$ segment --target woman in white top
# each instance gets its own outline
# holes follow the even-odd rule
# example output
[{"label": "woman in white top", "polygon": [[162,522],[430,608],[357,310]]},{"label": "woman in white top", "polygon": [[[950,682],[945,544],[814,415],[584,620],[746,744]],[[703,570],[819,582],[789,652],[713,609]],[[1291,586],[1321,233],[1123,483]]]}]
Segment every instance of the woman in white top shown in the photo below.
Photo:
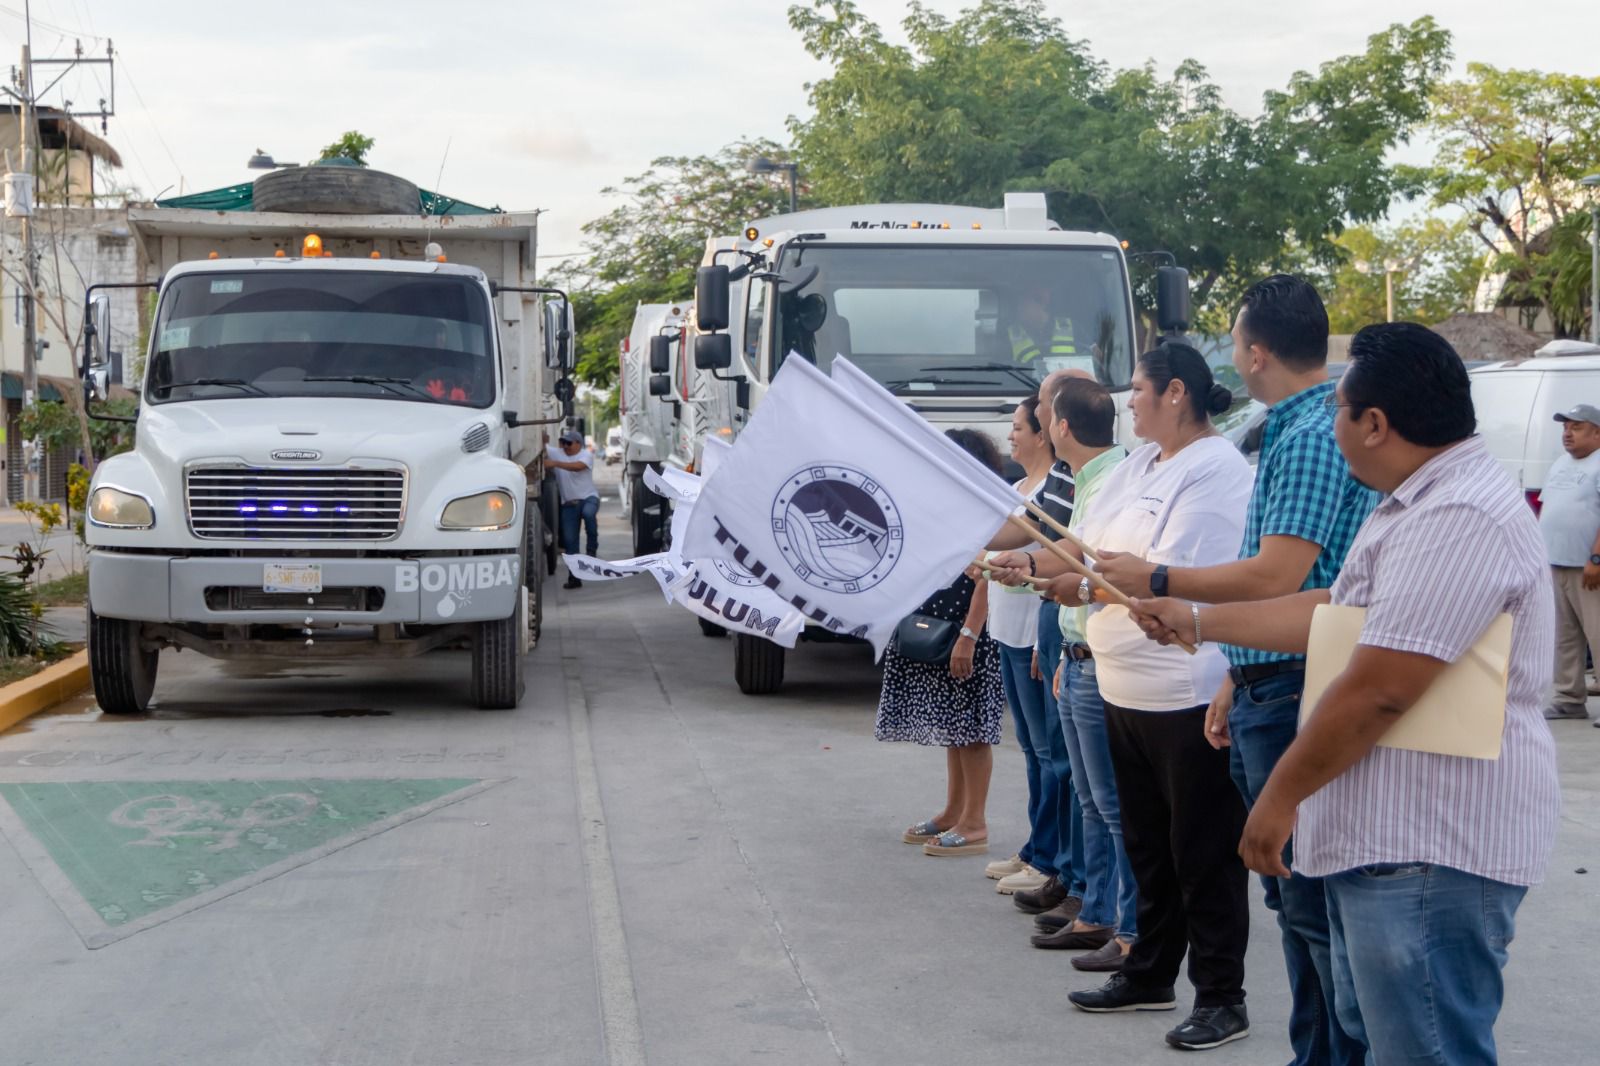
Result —
[{"label": "woman in white top", "polygon": [[[1045,713],[1053,713],[1052,701],[1048,699],[1048,683],[1038,669],[1036,650],[1040,599],[1031,587],[1012,588],[990,583],[988,631],[999,644],[1003,684],[1026,769],[1029,836],[1015,856],[989,864],[988,875],[1001,881],[1001,892],[1039,888],[1052,870],[1058,847],[1054,829],[1054,813],[1041,827],[1041,798],[1056,791],[1053,772],[1049,789],[1042,787],[1041,753],[1049,766]],[[1024,497],[1032,497],[1048,475],[1055,458],[1050,436],[1038,418],[1039,399],[1035,396],[1023,400],[1014,411],[1009,441],[1012,458],[1024,467],[1025,476],[1014,485]]]},{"label": "woman in white top", "polygon": [[[1202,645],[1195,655],[1150,641],[1122,605],[1108,604],[1090,612],[1084,631],[1096,663],[1128,854],[1138,887],[1138,937],[1119,972],[1101,989],[1070,994],[1075,1006],[1092,1011],[1171,1007],[1173,986],[1186,951],[1196,996],[1193,1015],[1169,1035],[1169,1041],[1187,1047],[1206,1046],[1204,1035],[1218,1029],[1227,1040],[1244,1035],[1244,958],[1249,928],[1246,872],[1236,853],[1246,813],[1230,778],[1227,751],[1211,748],[1202,735],[1206,705],[1226,672],[1226,661],[1215,645]],[[1233,396],[1215,382],[1202,356],[1188,345],[1167,341],[1139,359],[1128,404],[1136,434],[1147,441],[1109,474],[1080,530],[1084,541],[1100,552],[1128,552],[1167,566],[1210,566],[1234,560],[1240,551],[1253,475],[1239,451],[1213,428],[1209,417],[1227,410]]]}]

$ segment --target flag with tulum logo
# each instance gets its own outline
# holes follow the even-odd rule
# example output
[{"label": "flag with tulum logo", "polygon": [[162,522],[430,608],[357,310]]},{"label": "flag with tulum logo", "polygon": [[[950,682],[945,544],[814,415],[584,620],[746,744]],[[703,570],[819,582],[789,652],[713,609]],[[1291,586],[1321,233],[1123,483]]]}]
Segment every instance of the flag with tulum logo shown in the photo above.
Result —
[{"label": "flag with tulum logo", "polygon": [[813,623],[837,632],[867,638],[880,654],[900,619],[961,573],[1010,515],[1018,500],[1001,497],[938,444],[824,375],[802,357],[787,360],[750,423],[701,489],[675,550],[703,572],[720,564],[738,567]]}]

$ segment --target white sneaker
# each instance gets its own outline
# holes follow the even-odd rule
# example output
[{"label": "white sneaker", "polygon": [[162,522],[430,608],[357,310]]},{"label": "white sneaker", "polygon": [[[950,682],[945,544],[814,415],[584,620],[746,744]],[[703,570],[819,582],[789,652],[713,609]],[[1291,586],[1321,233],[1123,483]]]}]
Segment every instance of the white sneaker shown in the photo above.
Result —
[{"label": "white sneaker", "polygon": [[1016,873],[1026,868],[1026,864],[1020,859],[1020,855],[1015,854],[1008,858],[988,863],[985,870],[986,876],[991,879],[998,880]]},{"label": "white sneaker", "polygon": [[1029,865],[1024,865],[1020,871],[1000,879],[997,884],[996,891],[1002,894],[1012,894],[1020,890],[1030,891],[1040,889],[1050,878]]}]

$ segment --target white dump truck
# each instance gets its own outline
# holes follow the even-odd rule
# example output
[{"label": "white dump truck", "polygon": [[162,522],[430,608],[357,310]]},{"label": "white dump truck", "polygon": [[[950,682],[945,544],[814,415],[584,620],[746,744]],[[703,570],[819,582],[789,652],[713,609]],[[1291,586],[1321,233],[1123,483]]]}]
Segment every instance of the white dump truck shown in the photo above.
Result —
[{"label": "white dump truck", "polygon": [[[523,654],[537,634],[542,579],[554,551],[543,516],[542,435],[571,412],[572,321],[565,294],[534,285],[536,214],[496,213],[455,217],[155,209],[131,210],[131,225],[152,269],[157,297],[141,366],[135,450],[104,461],[94,473],[88,507],[90,664],[98,702],[107,713],[139,713],[152,699],[160,651],[174,647],[224,659],[410,657],[448,644],[470,645],[472,702],[485,709],[515,706],[521,694]],[[109,300],[139,298],[89,287],[83,376],[96,397],[104,392]]]},{"label": "white dump truck", "polygon": [[[837,355],[844,355],[939,428],[970,427],[984,431],[1004,450],[1014,409],[1054,369],[1087,371],[1116,393],[1129,389],[1136,352],[1136,323],[1126,250],[1117,238],[1103,233],[1065,231],[1049,219],[1043,193],[1010,193],[999,210],[932,204],[865,205],[807,211],[756,221],[737,237],[711,241],[697,277],[693,322],[693,363],[732,390],[731,432],[737,434],[791,352],[826,370]],[[734,673],[743,692],[766,693],[782,685],[784,648],[759,638],[738,634]],[[1188,326],[1187,272],[1165,265],[1153,277],[1159,330],[1179,332]],[[1119,399],[1119,436],[1131,443],[1131,427]],[[826,630],[808,626],[803,639],[837,639]]]},{"label": "white dump truck", "polygon": [[[629,335],[621,342],[618,399],[624,451],[620,493],[623,511],[629,519],[634,556],[660,552],[666,544],[668,525],[668,504],[643,482],[646,470],[661,468],[673,451],[677,406],[669,395],[652,395],[651,378],[658,374],[669,381],[673,370],[673,352],[664,346],[676,343],[683,324],[683,304],[639,304]],[[662,369],[657,372],[652,364],[653,358]]]}]

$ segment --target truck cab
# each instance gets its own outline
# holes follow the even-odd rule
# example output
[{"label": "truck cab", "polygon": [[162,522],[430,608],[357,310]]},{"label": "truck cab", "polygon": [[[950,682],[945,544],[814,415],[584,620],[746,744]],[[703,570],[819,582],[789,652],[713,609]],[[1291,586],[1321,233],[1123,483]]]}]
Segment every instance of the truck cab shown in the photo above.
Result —
[{"label": "truck cab", "polygon": [[[536,489],[520,455],[529,426],[546,420],[521,418],[529,360],[507,350],[499,300],[521,298],[475,266],[450,263],[442,253],[415,260],[334,255],[309,233],[299,254],[176,262],[162,275],[145,358],[135,449],[99,464],[91,484],[87,520],[91,673],[100,705],[111,714],[144,711],[153,695],[160,650],[177,647],[224,659],[406,657],[455,643],[471,646],[471,700],[484,709],[515,706],[522,690],[522,658],[531,638],[530,573],[540,534]],[[571,366],[564,296],[546,331],[548,363]],[[91,291],[85,378],[94,381],[103,360],[92,324],[107,298]]]}]

